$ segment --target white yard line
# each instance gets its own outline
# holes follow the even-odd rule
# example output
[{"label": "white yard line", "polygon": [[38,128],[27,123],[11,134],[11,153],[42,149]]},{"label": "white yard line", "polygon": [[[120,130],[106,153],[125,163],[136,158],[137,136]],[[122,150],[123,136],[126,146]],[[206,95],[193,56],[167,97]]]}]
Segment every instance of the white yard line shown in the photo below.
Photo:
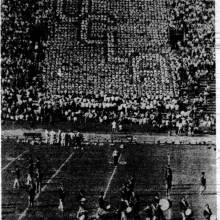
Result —
[{"label": "white yard line", "polygon": [[[109,179],[107,186],[104,192],[104,198],[105,198],[107,194],[110,187],[112,181],[117,170],[117,167],[119,166],[115,166],[115,167],[110,178]],[[120,162],[121,156],[123,154],[120,154],[120,156],[118,160],[118,164]]]},{"label": "white yard line", "polygon": [[[61,170],[68,162],[72,157],[74,154],[74,152],[72,152],[69,156],[62,164],[59,168],[51,177],[46,183],[39,193],[36,195],[35,199],[36,201],[39,197],[42,191],[43,193],[46,189],[49,183],[50,184],[52,182],[55,177],[59,174]],[[25,210],[20,214],[18,220],[20,220],[26,216],[28,209],[29,211],[29,206],[27,206]]]},{"label": "white yard line", "polygon": [[2,172],[6,169],[13,163],[17,160],[21,158],[19,157],[21,157],[26,153],[29,151],[27,150],[25,151],[9,162],[6,166],[1,169],[1,173]]}]

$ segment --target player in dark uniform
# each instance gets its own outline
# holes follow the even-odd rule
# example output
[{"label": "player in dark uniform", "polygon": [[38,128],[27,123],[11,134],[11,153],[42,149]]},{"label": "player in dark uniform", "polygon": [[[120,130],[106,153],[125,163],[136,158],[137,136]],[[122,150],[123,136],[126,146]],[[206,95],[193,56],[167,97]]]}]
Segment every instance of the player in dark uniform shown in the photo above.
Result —
[{"label": "player in dark uniform", "polygon": [[69,133],[66,133],[65,140],[66,146],[70,146],[70,143],[71,139]]},{"label": "player in dark uniform", "polygon": [[139,220],[141,219],[139,214],[140,210],[140,200],[139,196],[135,194],[132,198],[132,202],[131,202],[133,209],[134,220]]},{"label": "player in dark uniform", "polygon": [[119,203],[118,211],[119,217],[120,220],[127,220],[126,211],[126,210],[128,206],[127,202],[122,198],[121,199]]},{"label": "player in dark uniform", "polygon": [[109,212],[110,206],[106,200],[104,198],[104,192],[101,192],[99,197],[98,200],[99,207],[97,213],[98,219],[106,219],[109,214],[110,214]]},{"label": "player in dark uniform", "polygon": [[130,202],[132,198],[135,194],[134,193],[131,189],[130,191],[129,184],[126,184],[125,191],[125,198],[130,204]]},{"label": "player in dark uniform", "polygon": [[104,198],[104,194],[103,190],[100,194],[99,198],[98,199],[98,203],[100,208],[106,210],[107,202],[107,200],[106,202]]},{"label": "player in dark uniform", "polygon": [[135,178],[132,176],[128,181],[127,187],[128,185],[129,190],[133,192],[134,190],[135,182]]},{"label": "player in dark uniform", "polygon": [[200,195],[204,195],[203,194],[206,189],[206,179],[205,172],[200,173],[202,174],[200,181],[201,186],[200,184],[200,189],[199,192],[200,190]]},{"label": "player in dark uniform", "polygon": [[82,144],[83,137],[81,133],[77,132],[75,139],[76,139],[76,143],[78,147],[81,147],[81,142]]},{"label": "player in dark uniform", "polygon": [[113,152],[112,156],[114,165],[115,166],[119,165],[118,164],[119,157],[120,155],[118,150],[116,148]]},{"label": "player in dark uniform", "polygon": [[21,177],[20,173],[20,169],[16,164],[15,168],[15,172],[14,170],[15,176],[14,182],[13,185],[14,190],[15,188],[19,188],[20,186],[20,175]]},{"label": "player in dark uniform", "polygon": [[36,186],[37,192],[40,192],[41,190],[43,176],[40,170],[38,169],[36,169]]},{"label": "player in dark uniform", "polygon": [[155,196],[154,201],[151,206],[152,212],[153,220],[164,220],[163,210],[162,212],[159,202],[159,197],[157,196]]},{"label": "player in dark uniform", "polygon": [[83,197],[80,201],[79,208],[77,212],[76,218],[78,219],[76,220],[87,220],[88,218],[88,211],[85,206],[86,204],[86,199],[84,198]]},{"label": "player in dark uniform", "polygon": [[147,205],[144,210],[146,217],[146,219],[144,220],[151,220],[153,216],[153,214],[152,207],[149,205]]},{"label": "player in dark uniform", "polygon": [[203,214],[206,220],[210,220],[210,218],[212,214],[212,213],[211,209],[210,209],[208,204],[206,204],[204,209]]},{"label": "player in dark uniform", "polygon": [[180,202],[179,204],[180,206],[180,213],[182,217],[182,220],[186,220],[186,211],[189,207],[189,203],[187,201],[185,197],[183,197]]},{"label": "player in dark uniform", "polygon": [[166,184],[166,195],[167,197],[170,196],[172,185],[172,179],[173,179],[172,175],[172,171],[169,164],[166,168],[165,176]]},{"label": "player in dark uniform", "polygon": [[34,201],[36,193],[36,186],[34,182],[33,180],[29,186],[28,191],[29,195],[28,200],[29,198],[29,205],[30,207],[34,207]]},{"label": "player in dark uniform", "polygon": [[80,205],[81,199],[85,199],[86,201],[86,198],[85,194],[86,194],[84,190],[82,189],[81,188],[77,196],[77,200]]},{"label": "player in dark uniform", "polygon": [[130,190],[129,192],[127,187],[126,184],[123,184],[121,188],[120,189],[120,195],[124,202],[126,202],[127,206],[129,206],[130,194],[131,196]]},{"label": "player in dark uniform", "polygon": [[34,164],[32,158],[30,158],[28,164],[28,172],[30,175],[33,180],[34,172]]},{"label": "player in dark uniform", "polygon": [[64,211],[64,200],[66,195],[64,189],[63,185],[61,185],[58,191],[59,195],[59,205],[58,209],[62,212]]}]

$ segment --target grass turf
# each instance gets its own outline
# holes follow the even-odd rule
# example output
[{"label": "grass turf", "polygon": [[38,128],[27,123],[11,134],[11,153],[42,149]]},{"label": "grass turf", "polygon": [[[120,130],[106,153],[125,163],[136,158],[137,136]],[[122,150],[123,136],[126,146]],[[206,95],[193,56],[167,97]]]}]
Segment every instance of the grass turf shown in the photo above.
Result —
[{"label": "grass turf", "polygon": [[[99,192],[105,189],[107,185],[114,168],[111,163],[111,155],[114,147],[107,144],[103,146],[95,145],[90,145],[82,149],[64,148],[56,146],[51,147],[45,145],[31,146],[28,144],[18,143],[9,139],[2,142],[2,166],[6,165],[8,161],[6,159],[8,155],[17,156],[25,150],[29,150],[20,160],[15,162],[2,173],[2,218],[7,220],[18,219],[19,216],[27,206],[27,194],[24,187],[18,190],[12,188],[14,175],[10,171],[14,169],[15,164],[18,164],[22,169],[23,178],[26,177],[28,155],[32,155],[34,159],[38,155],[41,159],[43,174],[43,185],[46,183],[71,153],[75,152],[73,156],[70,160],[48,186],[45,191],[41,193],[36,203],[36,207],[29,209],[24,219],[38,220],[43,219],[73,219],[71,214],[76,213],[78,206],[76,197],[81,188],[85,189],[88,202],[88,208],[90,213],[95,213],[97,206],[97,200]],[[195,219],[203,219],[202,212],[205,204],[209,203],[213,213],[216,213],[215,156],[215,151],[207,146],[191,145],[152,145],[135,144],[135,145],[126,145],[120,161],[126,161],[127,163],[123,165],[119,165],[113,178],[107,194],[107,198],[111,203],[113,207],[116,207],[118,202],[118,190],[123,182],[130,176],[135,174],[136,178],[136,183],[135,190],[141,198],[141,206],[143,207],[152,200],[157,191],[163,199],[165,195],[164,168],[167,164],[167,153],[170,152],[171,158],[171,165],[173,172],[173,188],[171,196],[172,204],[171,215],[173,219],[180,219],[178,203],[182,195],[188,195],[188,200],[193,210]],[[65,211],[62,215],[58,210],[58,188],[60,183],[63,183],[67,194],[65,201]],[[207,189],[205,195],[201,196],[198,193],[200,174],[203,170],[207,175]]]}]

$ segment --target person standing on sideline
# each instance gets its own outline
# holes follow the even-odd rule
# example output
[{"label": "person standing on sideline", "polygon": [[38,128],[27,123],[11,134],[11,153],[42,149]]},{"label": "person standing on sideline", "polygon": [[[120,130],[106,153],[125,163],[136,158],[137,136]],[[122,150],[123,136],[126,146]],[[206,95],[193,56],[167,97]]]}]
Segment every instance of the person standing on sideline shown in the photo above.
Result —
[{"label": "person standing on sideline", "polygon": [[62,147],[66,146],[66,133],[65,132],[61,132],[61,145]]},{"label": "person standing on sideline", "polygon": [[206,179],[205,172],[200,173],[202,174],[200,180],[200,185],[199,194],[202,195],[203,195],[203,194],[206,189]]},{"label": "person standing on sideline", "polygon": [[166,168],[165,176],[166,184],[166,195],[167,197],[170,196],[172,185],[172,171],[170,167],[170,166],[169,164]]},{"label": "person standing on sideline", "polygon": [[115,133],[116,131],[116,125],[117,127],[115,119],[112,123],[112,133]]},{"label": "person standing on sideline", "polygon": [[15,167],[15,171],[12,171],[15,173],[15,177],[13,185],[14,190],[16,188],[18,188],[20,187],[20,169],[17,165]]}]

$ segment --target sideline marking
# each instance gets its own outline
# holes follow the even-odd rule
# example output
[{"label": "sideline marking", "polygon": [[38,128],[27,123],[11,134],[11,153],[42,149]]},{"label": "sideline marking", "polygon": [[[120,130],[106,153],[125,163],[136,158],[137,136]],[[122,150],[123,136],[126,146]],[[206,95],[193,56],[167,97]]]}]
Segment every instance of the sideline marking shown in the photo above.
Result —
[{"label": "sideline marking", "polygon": [[[52,182],[55,177],[59,174],[61,170],[71,158],[74,154],[76,152],[72,152],[69,156],[63,163],[59,168],[51,177],[46,183],[39,193],[36,195],[35,199],[36,201],[39,197],[42,191],[43,193],[46,189],[49,183],[50,184]],[[29,211],[29,206],[27,206],[25,210],[20,214],[18,220],[20,220],[26,216],[28,209]]]},{"label": "sideline marking", "polygon": [[1,169],[1,172],[8,168],[9,166],[21,157],[26,153],[29,151],[27,150],[25,151],[9,162],[6,166]]}]

